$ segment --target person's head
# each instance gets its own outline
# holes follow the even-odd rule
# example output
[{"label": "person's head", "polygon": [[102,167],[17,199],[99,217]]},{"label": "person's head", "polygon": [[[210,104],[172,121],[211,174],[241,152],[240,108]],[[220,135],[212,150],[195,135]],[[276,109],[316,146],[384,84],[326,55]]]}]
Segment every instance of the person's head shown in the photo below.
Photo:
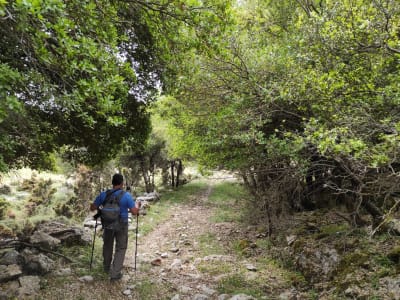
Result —
[{"label": "person's head", "polygon": [[123,184],[123,175],[122,175],[118,173],[117,173],[113,175],[112,180],[112,185],[114,186],[118,186]]}]

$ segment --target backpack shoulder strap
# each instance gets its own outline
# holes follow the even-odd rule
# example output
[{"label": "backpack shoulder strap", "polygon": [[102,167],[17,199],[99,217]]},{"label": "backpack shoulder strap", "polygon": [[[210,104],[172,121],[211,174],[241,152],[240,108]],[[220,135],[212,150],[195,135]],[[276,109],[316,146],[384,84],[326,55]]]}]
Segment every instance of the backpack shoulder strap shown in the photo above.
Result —
[{"label": "backpack shoulder strap", "polygon": [[123,196],[125,193],[125,191],[121,190],[117,189],[119,190],[110,190],[106,191],[106,196],[104,201],[103,204],[107,203],[111,198],[112,195],[118,191],[122,191],[115,197],[115,199],[119,206],[119,204],[120,200]]},{"label": "backpack shoulder strap", "polygon": [[107,190],[106,193],[106,195],[104,201],[103,200],[103,205],[109,201],[111,197],[111,195],[115,192],[117,191],[115,190],[109,189],[111,190]]},{"label": "backpack shoulder strap", "polygon": [[118,204],[118,206],[121,198],[122,200],[122,198],[125,193],[125,191],[121,190],[121,191],[117,197],[116,198]]}]

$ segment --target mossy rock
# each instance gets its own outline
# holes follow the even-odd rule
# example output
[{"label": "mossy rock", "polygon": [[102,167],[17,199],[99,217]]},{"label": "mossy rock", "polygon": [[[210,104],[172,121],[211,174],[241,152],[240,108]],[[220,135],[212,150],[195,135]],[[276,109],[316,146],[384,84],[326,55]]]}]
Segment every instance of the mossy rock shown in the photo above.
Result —
[{"label": "mossy rock", "polygon": [[340,262],[336,271],[336,273],[341,275],[342,276],[346,276],[346,274],[351,273],[356,270],[361,266],[365,265],[370,259],[369,254],[364,252],[358,251],[356,251],[343,256]]},{"label": "mossy rock", "polygon": [[333,275],[334,280],[336,287],[340,290],[345,290],[353,284],[358,284],[360,279],[357,275],[358,271],[359,271],[360,267],[367,263],[371,259],[367,253],[356,251],[343,256],[340,262]]}]

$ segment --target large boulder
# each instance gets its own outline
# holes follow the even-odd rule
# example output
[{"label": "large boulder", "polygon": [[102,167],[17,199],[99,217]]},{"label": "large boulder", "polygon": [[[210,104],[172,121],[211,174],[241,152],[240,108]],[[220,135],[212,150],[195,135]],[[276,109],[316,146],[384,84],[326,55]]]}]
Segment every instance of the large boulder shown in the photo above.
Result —
[{"label": "large boulder", "polygon": [[48,273],[52,271],[55,265],[54,261],[47,256],[41,253],[37,254],[29,249],[24,249],[21,254],[22,255],[24,259],[24,263],[23,267],[24,273],[31,275],[43,275]]},{"label": "large boulder", "polygon": [[301,271],[309,281],[314,282],[322,278],[326,279],[330,279],[336,270],[340,262],[340,257],[337,251],[333,248],[323,247],[320,249],[316,249],[309,247],[305,246],[300,253],[296,254],[296,265]]},{"label": "large boulder", "polygon": [[22,272],[21,267],[15,264],[5,266],[7,265],[0,265],[0,282],[4,282],[16,279],[17,278],[22,275]]},{"label": "large boulder", "polygon": [[39,225],[36,231],[40,231],[46,233],[51,236],[61,241],[62,244],[67,246],[76,245],[87,245],[91,244],[91,234],[86,228],[74,226],[70,226],[60,222],[55,221],[51,221]]},{"label": "large boulder", "polygon": [[45,249],[54,249],[62,242],[58,239],[53,237],[45,232],[39,230],[34,232],[30,238],[30,242],[31,244],[39,246]]},{"label": "large boulder", "polygon": [[30,298],[34,299],[34,296],[36,296],[40,289],[40,277],[36,276],[21,276],[19,279],[20,288],[18,290],[18,295],[21,299],[25,299]]},{"label": "large boulder", "polygon": [[145,193],[141,196],[136,197],[136,200],[139,201],[156,201],[160,200],[160,195],[156,192],[153,192],[149,193]]},{"label": "large boulder", "polygon": [[14,249],[10,249],[10,250],[4,253],[0,258],[0,265],[17,265],[21,264],[23,259],[22,258],[19,252]]}]

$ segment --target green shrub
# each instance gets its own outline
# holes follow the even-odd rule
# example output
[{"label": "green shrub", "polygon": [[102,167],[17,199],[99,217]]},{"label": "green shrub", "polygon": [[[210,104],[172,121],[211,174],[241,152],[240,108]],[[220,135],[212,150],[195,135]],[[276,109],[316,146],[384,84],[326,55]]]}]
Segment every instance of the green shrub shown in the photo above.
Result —
[{"label": "green shrub", "polygon": [[0,219],[3,219],[6,215],[8,209],[10,205],[8,201],[6,199],[2,198],[0,198]]}]

